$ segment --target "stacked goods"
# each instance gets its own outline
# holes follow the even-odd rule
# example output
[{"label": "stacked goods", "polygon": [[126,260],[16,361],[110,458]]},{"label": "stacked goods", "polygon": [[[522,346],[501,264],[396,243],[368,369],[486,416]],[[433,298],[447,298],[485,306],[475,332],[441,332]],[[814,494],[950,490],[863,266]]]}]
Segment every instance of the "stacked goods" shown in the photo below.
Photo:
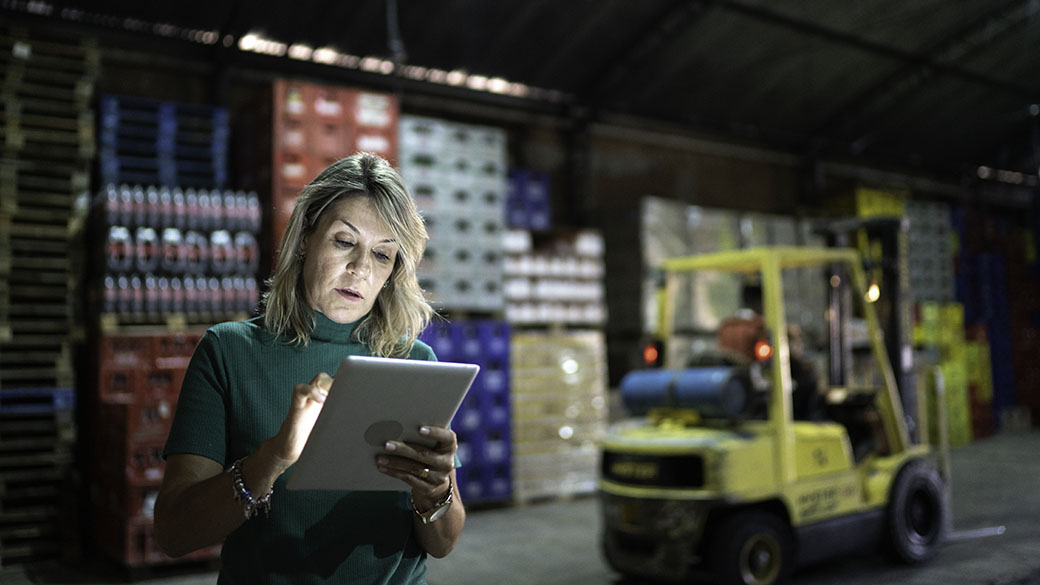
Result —
[{"label": "stacked goods", "polygon": [[0,261],[0,491],[0,566],[60,555],[62,539],[59,528],[59,495],[68,492],[61,484],[71,470],[70,450],[76,430],[72,421],[71,301],[69,224],[75,199],[89,186],[89,162],[94,153],[94,126],[90,105],[98,64],[98,50],[89,42],[0,24],[0,65],[5,73],[0,85]]},{"label": "stacked goods", "polygon": [[400,126],[400,172],[408,185],[425,220],[431,238],[419,269],[420,283],[437,309],[495,312],[504,309],[502,259],[502,237],[505,221],[506,170],[506,132],[495,128],[462,124],[415,116],[402,116]]},{"label": "stacked goods", "polygon": [[[228,116],[224,108],[103,95],[100,101],[99,173],[102,179],[85,227],[89,272],[86,276],[87,326],[93,335],[87,351],[90,365],[89,392],[81,392],[83,435],[90,437],[83,466],[89,495],[93,543],[100,552],[131,568],[172,562],[155,547],[152,524],[153,506],[163,475],[162,449],[169,430],[187,365],[199,336],[183,332],[189,323],[205,324],[246,316],[258,303],[260,204],[256,194],[226,189],[227,171]],[[219,553],[219,546],[190,554],[189,559],[212,559]]]},{"label": "stacked goods", "polygon": [[514,499],[524,501],[593,493],[597,486],[599,457],[597,443],[603,436],[607,423],[607,395],[606,350],[603,332],[597,331],[570,331],[557,333],[543,332],[514,333],[511,342],[511,373]]},{"label": "stacked goods", "polygon": [[0,396],[0,567],[62,556],[61,544],[70,540],[68,507],[73,504],[67,499],[70,466],[76,433],[73,417],[75,395],[72,388],[32,388],[6,389]]},{"label": "stacked goods", "polygon": [[547,231],[551,226],[551,204],[549,179],[547,173],[523,169],[511,169],[509,173],[508,190],[506,200],[506,223],[509,228],[534,231]]},{"label": "stacked goods", "polygon": [[0,58],[6,73],[0,89],[3,124],[0,128],[3,152],[0,160],[0,349],[0,389],[25,386],[60,387],[70,386],[72,376],[68,345],[71,323],[69,277],[70,249],[68,234],[74,199],[89,186],[89,161],[94,152],[93,125],[89,104],[98,65],[98,49],[82,42],[46,39],[12,28],[0,27]]},{"label": "stacked goods", "polygon": [[102,185],[92,205],[87,241],[94,243],[91,265],[105,267],[88,275],[89,314],[100,316],[102,330],[129,323],[210,322],[250,312],[258,301],[260,206],[256,194],[223,190],[227,177],[228,114],[225,108],[106,95],[100,98],[99,166]]},{"label": "stacked goods", "polygon": [[909,224],[908,240],[909,289],[914,301],[951,302],[954,297],[954,264],[951,240],[953,236],[949,207],[941,203],[911,201],[906,203],[906,214]]},{"label": "stacked goods", "polygon": [[462,465],[458,472],[458,487],[467,504],[506,501],[510,499],[512,491],[509,369],[510,359],[510,327],[506,322],[491,320],[453,322],[434,322],[420,337],[432,346],[440,361],[474,363],[480,365],[481,369],[451,425],[458,438],[458,455]]},{"label": "stacked goods", "polygon": [[[972,421],[980,415],[971,408],[975,395],[969,396],[969,375],[978,376],[978,371],[968,372],[968,346],[965,341],[964,313],[963,306],[957,303],[924,302],[919,304],[913,337],[916,346],[934,355],[931,360],[942,374],[948,437],[952,446],[970,442],[973,437],[973,427],[978,427],[980,423]],[[920,406],[934,411],[934,404],[928,403]],[[919,360],[923,366],[929,360]],[[930,437],[934,442],[937,437]]]},{"label": "stacked goods", "polygon": [[[161,455],[169,431],[186,368],[199,337],[193,333],[178,334],[104,335],[98,341],[96,392],[90,404],[90,467],[88,471],[92,527],[95,545],[103,553],[129,567],[137,567],[172,562],[155,545],[153,535],[154,502],[162,480],[164,465]],[[215,546],[192,553],[188,559],[209,559],[218,557],[220,546]]]},{"label": "stacked goods", "polygon": [[579,230],[540,239],[536,246],[529,231],[510,230],[502,240],[505,251],[504,274],[504,287],[507,321],[518,324],[559,324],[593,326],[604,324],[606,317],[603,280],[604,275],[603,242],[599,233],[592,230]]},{"label": "stacked goods", "polygon": [[99,242],[94,254],[105,271],[91,275],[92,312],[101,316],[103,330],[122,323],[214,322],[252,313],[258,301],[260,207],[256,193],[172,187],[108,185],[97,195],[91,241]]},{"label": "stacked goods", "polygon": [[102,184],[127,183],[190,187],[223,188],[227,180],[227,152],[229,133],[228,111],[224,108],[104,94],[99,100],[99,177]]},{"label": "stacked goods", "polygon": [[989,346],[986,336],[985,326],[973,325],[966,329],[965,356],[965,367],[969,394],[973,436],[977,438],[986,437],[992,435],[995,429],[995,423],[993,411],[993,387],[991,371],[991,360]]},{"label": "stacked goods", "polygon": [[884,217],[901,217],[905,215],[907,202],[912,198],[908,190],[872,188],[860,186],[843,196],[831,197],[828,201],[828,207],[831,215],[842,216],[853,216],[861,218]]},{"label": "stacked goods", "polygon": [[1035,226],[1022,221],[1036,218],[1036,211],[1031,216],[1026,209],[977,209],[966,205],[953,208],[953,222],[958,241],[955,278],[957,298],[964,304],[966,321],[969,325],[982,327],[989,346],[991,361],[993,418],[1000,429],[1019,429],[1030,426],[1040,412],[1040,368],[1035,357],[1040,345],[1040,282],[1035,244],[1036,240]]},{"label": "stacked goods", "polygon": [[265,155],[271,157],[272,173],[270,184],[273,212],[270,234],[273,242],[278,242],[287,223],[299,191],[331,163],[360,151],[370,152],[381,156],[393,163],[397,160],[397,128],[399,105],[393,95],[286,80],[276,80],[273,85],[273,97],[271,105],[272,151]]}]

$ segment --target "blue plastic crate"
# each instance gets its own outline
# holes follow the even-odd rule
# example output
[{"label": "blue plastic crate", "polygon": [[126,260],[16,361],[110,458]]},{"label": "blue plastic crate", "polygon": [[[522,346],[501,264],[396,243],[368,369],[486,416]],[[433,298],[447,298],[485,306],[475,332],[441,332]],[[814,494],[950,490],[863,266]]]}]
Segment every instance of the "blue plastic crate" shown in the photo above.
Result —
[{"label": "blue plastic crate", "polygon": [[485,496],[489,501],[504,501],[512,498],[512,480],[511,465],[507,464],[487,465],[484,470]]},{"label": "blue plastic crate", "polygon": [[511,412],[508,394],[502,393],[496,394],[484,394],[479,403],[479,407],[482,413],[480,417],[483,425],[489,428],[508,428],[511,421]]},{"label": "blue plastic crate", "polygon": [[511,433],[508,425],[486,425],[482,428],[467,435],[472,451],[472,462],[479,464],[505,464],[511,462]]},{"label": "blue plastic crate", "polygon": [[455,339],[455,343],[458,359],[465,362],[474,363],[478,362],[482,352],[481,342],[477,323],[473,321],[459,321],[451,324],[451,333]]},{"label": "blue plastic crate", "polygon": [[527,228],[533,231],[545,231],[551,228],[551,207],[548,201],[542,202],[529,200],[526,205],[527,221]]},{"label": "blue plastic crate", "polygon": [[457,343],[453,334],[451,324],[445,321],[436,320],[430,323],[426,329],[419,335],[419,339],[430,345],[439,361],[459,361],[458,352],[456,348]]},{"label": "blue plastic crate", "polygon": [[483,359],[488,359],[492,358],[509,360],[511,329],[508,322],[499,320],[485,320],[477,323],[477,333],[480,339],[482,350],[481,354]]},{"label": "blue plastic crate", "polygon": [[506,395],[509,391],[510,381],[509,362],[508,357],[504,358],[486,357],[479,362],[481,369],[475,382],[483,392],[491,394],[499,394]]},{"label": "blue plastic crate", "polygon": [[457,472],[460,493],[467,504],[486,503],[508,501],[512,496],[512,477],[510,465],[475,464],[460,468]]},{"label": "blue plastic crate", "polygon": [[63,411],[72,411],[75,407],[75,393],[73,388],[63,387],[40,387],[38,388],[14,388],[0,390],[0,413],[7,414],[30,414],[53,413]]},{"label": "blue plastic crate", "polygon": [[1013,355],[1011,322],[1008,310],[1008,296],[1005,261],[1002,255],[995,253],[978,254],[977,265],[979,276],[979,298],[980,316],[987,326],[987,335],[990,346],[993,392],[993,408],[996,420],[1000,421],[1000,415],[1002,411],[1016,404],[1016,380],[1013,360],[1008,357]]},{"label": "blue plastic crate", "polygon": [[466,503],[476,503],[484,500],[487,495],[486,493],[485,474],[482,466],[465,464],[456,470],[456,474],[459,492]]},{"label": "blue plastic crate", "polygon": [[451,423],[451,428],[458,433],[473,432],[483,427],[485,412],[482,407],[483,397],[471,389],[456,414]]}]

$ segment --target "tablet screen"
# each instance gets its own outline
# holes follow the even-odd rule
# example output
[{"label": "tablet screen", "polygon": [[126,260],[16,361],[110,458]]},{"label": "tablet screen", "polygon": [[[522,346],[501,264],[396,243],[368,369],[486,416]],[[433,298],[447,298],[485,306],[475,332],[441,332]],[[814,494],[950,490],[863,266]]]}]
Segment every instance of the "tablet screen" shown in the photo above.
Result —
[{"label": "tablet screen", "polygon": [[462,402],[479,370],[479,366],[472,364],[358,356],[347,356],[341,363],[328,396],[299,459],[289,471],[287,489],[360,490],[410,490],[410,485],[377,471],[375,461],[387,441],[394,440],[431,445],[417,433],[420,426],[448,426]]}]

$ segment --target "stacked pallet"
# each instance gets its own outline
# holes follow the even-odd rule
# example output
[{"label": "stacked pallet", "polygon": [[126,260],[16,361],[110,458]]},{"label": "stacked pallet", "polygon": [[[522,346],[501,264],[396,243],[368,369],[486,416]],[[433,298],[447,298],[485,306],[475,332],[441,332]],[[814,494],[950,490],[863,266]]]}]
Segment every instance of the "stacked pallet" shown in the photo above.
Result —
[{"label": "stacked pallet", "polygon": [[62,545],[72,537],[66,530],[73,524],[66,513],[75,503],[67,499],[71,462],[76,433],[73,417],[75,395],[72,388],[53,388],[32,387],[6,390],[0,394],[0,567],[59,557],[62,553]]},{"label": "stacked pallet", "polygon": [[4,156],[0,160],[0,307],[0,389],[29,386],[50,387],[69,386],[72,376],[69,355],[70,312],[68,227],[74,199],[89,186],[89,161],[93,153],[93,125],[89,106],[98,60],[96,47],[36,37],[16,29],[0,28],[0,59],[7,73],[0,92],[4,123],[0,128]]},{"label": "stacked pallet", "polygon": [[73,374],[70,345],[72,331],[71,314],[69,224],[75,198],[89,186],[89,162],[94,152],[94,124],[89,104],[98,67],[98,50],[90,43],[0,24],[0,65],[6,73],[0,85],[0,214],[0,437],[0,566],[60,555],[62,542],[58,518],[62,482],[71,468]]}]

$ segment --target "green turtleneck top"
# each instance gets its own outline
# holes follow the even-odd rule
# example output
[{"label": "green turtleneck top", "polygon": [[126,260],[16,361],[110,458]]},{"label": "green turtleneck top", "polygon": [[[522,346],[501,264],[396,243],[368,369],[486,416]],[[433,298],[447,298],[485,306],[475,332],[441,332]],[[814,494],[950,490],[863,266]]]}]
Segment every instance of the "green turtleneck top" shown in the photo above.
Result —
[{"label": "green turtleneck top", "polygon": [[[222,565],[217,584],[312,584],[323,583],[405,585],[425,585],[425,556],[412,532],[413,515],[406,492],[289,491],[284,487],[292,467],[275,482],[270,517],[251,518],[226,538],[221,555]],[[334,376],[344,355],[371,355],[367,346],[351,340],[355,323],[339,324],[316,312],[316,326],[306,347],[290,346],[264,329],[262,318],[218,324],[207,331],[197,346],[185,376],[164,455],[189,454],[202,455],[227,467],[234,461],[256,451],[263,441],[275,435],[287,414],[293,389],[297,383],[308,383],[321,371]],[[431,347],[416,340],[409,358],[436,360]]]}]

